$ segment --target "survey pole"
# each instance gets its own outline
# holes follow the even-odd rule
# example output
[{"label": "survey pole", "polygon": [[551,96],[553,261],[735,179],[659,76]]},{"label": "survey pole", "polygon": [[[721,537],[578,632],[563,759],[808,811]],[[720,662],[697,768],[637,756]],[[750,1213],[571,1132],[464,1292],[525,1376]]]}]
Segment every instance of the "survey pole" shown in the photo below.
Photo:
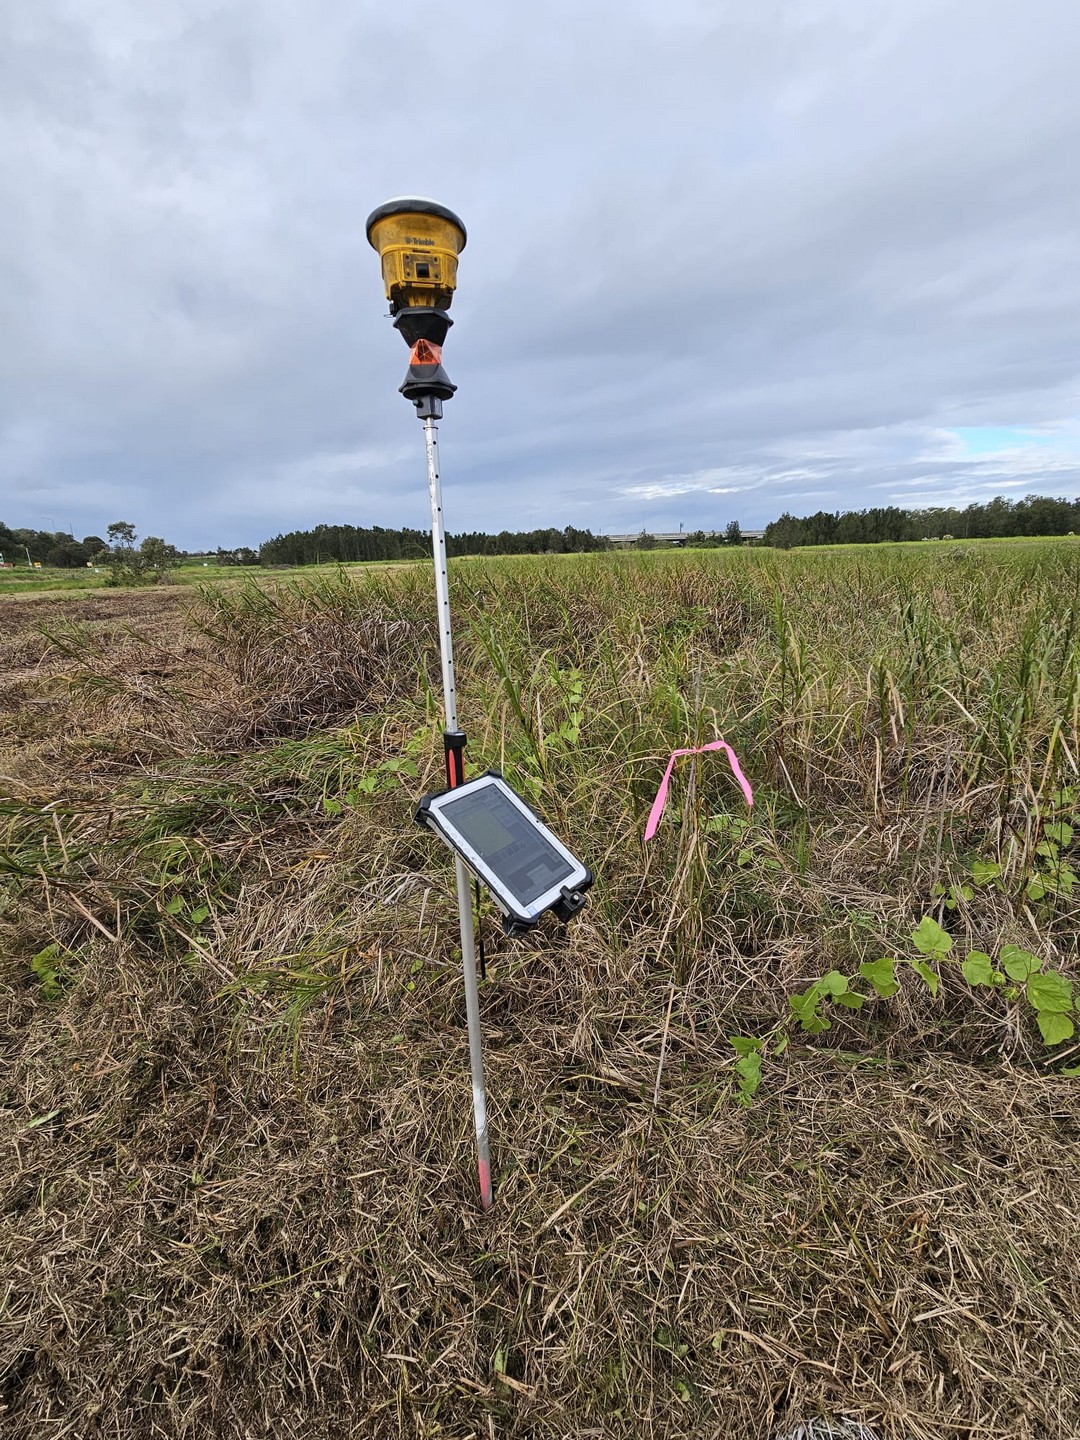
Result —
[{"label": "survey pole", "polygon": [[[451,616],[448,585],[446,544],[439,464],[437,419],[441,414],[441,400],[433,396],[417,409],[430,412],[422,415],[427,459],[435,582],[444,700],[444,739],[448,785],[452,788],[463,780],[462,755],[465,737],[458,727]],[[481,1208],[489,1210],[493,1202],[487,1122],[485,1081],[475,947],[474,918],[468,871],[459,854],[454,859],[468,1031]]]},{"label": "survey pole", "polygon": [[[445,535],[438,451],[438,425],[444,400],[451,398],[456,388],[442,366],[442,345],[452,322],[448,313],[456,286],[458,258],[467,241],[465,226],[453,210],[425,197],[398,197],[377,207],[366,220],[367,240],[379,254],[385,293],[396,328],[410,347],[408,370],[400,392],[413,404],[424,428],[430,500],[433,556],[445,714],[444,744],[447,790],[459,787],[464,779],[463,754],[466,738],[458,725]],[[473,910],[468,871],[462,858],[455,854],[455,873],[466,1003],[481,1206],[486,1210],[492,1205],[492,1194]]]}]

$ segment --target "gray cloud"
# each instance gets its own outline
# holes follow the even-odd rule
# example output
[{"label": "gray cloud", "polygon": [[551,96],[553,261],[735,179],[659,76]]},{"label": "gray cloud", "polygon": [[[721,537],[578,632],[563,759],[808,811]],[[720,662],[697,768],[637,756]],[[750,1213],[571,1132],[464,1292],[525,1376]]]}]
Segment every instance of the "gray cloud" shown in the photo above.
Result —
[{"label": "gray cloud", "polygon": [[248,542],[322,520],[424,525],[427,508],[419,428],[397,393],[406,351],[384,317],[376,259],[363,238],[367,210],[390,193],[434,193],[462,212],[470,231],[446,362],[459,387],[442,430],[448,521],[452,529],[573,522],[604,529],[761,523],[781,511],[1080,489],[1080,282],[1079,23],[1072,0],[905,0],[764,0],[753,7],[711,0],[510,7],[487,2],[428,15],[339,0],[238,0],[234,3],[39,0],[0,21],[0,316],[0,519],[98,532],[119,516],[187,545]]}]

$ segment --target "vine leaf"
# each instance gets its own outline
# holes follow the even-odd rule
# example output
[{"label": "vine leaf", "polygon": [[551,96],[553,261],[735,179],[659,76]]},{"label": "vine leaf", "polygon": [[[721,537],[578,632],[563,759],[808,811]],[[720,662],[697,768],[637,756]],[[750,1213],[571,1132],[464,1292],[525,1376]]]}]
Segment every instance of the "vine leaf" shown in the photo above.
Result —
[{"label": "vine leaf", "polygon": [[1002,866],[996,862],[977,859],[972,862],[971,873],[974,884],[978,886],[984,886],[999,878],[1002,872]]},{"label": "vine leaf", "polygon": [[938,975],[929,964],[922,960],[913,959],[908,961],[917,974],[921,977],[935,999],[939,989],[940,981]]},{"label": "vine leaf", "polygon": [[1033,975],[1028,982],[1026,992],[1028,1000],[1040,1014],[1067,1014],[1072,1008],[1073,999],[1071,982],[1059,973],[1051,971],[1046,973]]},{"label": "vine leaf", "polygon": [[730,1036],[729,1042],[740,1057],[744,1057],[752,1053],[760,1051],[763,1045],[763,1040],[757,1037],[737,1036]]},{"label": "vine leaf", "polygon": [[738,1104],[746,1108],[750,1107],[762,1081],[762,1054],[765,1042],[762,1038],[750,1036],[730,1036],[729,1041],[739,1057],[734,1066],[738,1079],[736,1099]]},{"label": "vine leaf", "polygon": [[932,958],[941,958],[951,950],[953,943],[952,939],[933,918],[925,915],[911,935],[912,942],[921,953]]},{"label": "vine leaf", "polygon": [[839,997],[845,994],[850,986],[847,977],[837,970],[832,970],[815,983],[819,994]]},{"label": "vine leaf", "polygon": [[789,1005],[797,1017],[802,1028],[812,1034],[821,1033],[831,1028],[831,1022],[819,1011],[820,992],[816,981],[805,993],[789,996]]},{"label": "vine leaf", "polygon": [[891,957],[883,957],[875,961],[863,961],[859,967],[859,976],[868,981],[878,996],[882,998],[888,998],[898,993],[899,985],[895,978],[895,959]]},{"label": "vine leaf", "polygon": [[995,974],[990,957],[987,953],[977,950],[971,950],[962,965],[962,973],[970,985],[993,985]]},{"label": "vine leaf", "polygon": [[1040,958],[1032,953],[1014,945],[1007,945],[1002,948],[1000,955],[1001,964],[1009,978],[1018,983],[1024,983],[1041,968],[1042,962]]},{"label": "vine leaf", "polygon": [[1040,1011],[1037,1015],[1037,1023],[1046,1045],[1055,1045],[1072,1037],[1074,1033],[1074,1025],[1072,1020],[1067,1014],[1052,1012]]},{"label": "vine leaf", "polygon": [[836,1003],[844,1007],[854,1011],[860,1010],[863,1006],[865,1002],[865,997],[848,989],[844,993],[834,996]]}]

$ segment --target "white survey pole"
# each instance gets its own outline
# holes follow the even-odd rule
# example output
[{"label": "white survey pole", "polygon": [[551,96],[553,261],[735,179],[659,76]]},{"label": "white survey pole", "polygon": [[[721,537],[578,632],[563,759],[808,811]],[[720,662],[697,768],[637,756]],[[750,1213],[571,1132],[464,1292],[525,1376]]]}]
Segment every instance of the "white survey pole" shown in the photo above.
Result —
[{"label": "white survey pole", "polygon": [[[462,858],[454,856],[470,1055],[480,1197],[483,1210],[490,1209],[493,1199],[487,1126],[486,1097],[475,947],[473,912],[468,871]],[[423,418],[428,474],[436,596],[444,699],[446,733],[458,731],[456,692],[447,570],[446,545],[438,454],[437,424],[434,416],[429,414]],[[455,783],[460,783],[461,776],[459,772]]]}]

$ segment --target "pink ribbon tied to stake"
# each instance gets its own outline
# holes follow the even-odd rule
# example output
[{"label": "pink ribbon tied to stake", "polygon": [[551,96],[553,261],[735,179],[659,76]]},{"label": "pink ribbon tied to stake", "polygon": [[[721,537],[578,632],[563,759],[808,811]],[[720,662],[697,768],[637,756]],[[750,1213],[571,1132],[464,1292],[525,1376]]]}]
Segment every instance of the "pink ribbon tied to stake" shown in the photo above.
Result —
[{"label": "pink ribbon tied to stake", "polygon": [[677,758],[722,749],[726,754],[732,771],[749,806],[753,805],[753,793],[732,747],[721,739],[702,746],[674,750],[670,757],[662,780],[650,811],[644,834],[644,842],[650,840],[655,834],[666,803],[669,784]]}]

